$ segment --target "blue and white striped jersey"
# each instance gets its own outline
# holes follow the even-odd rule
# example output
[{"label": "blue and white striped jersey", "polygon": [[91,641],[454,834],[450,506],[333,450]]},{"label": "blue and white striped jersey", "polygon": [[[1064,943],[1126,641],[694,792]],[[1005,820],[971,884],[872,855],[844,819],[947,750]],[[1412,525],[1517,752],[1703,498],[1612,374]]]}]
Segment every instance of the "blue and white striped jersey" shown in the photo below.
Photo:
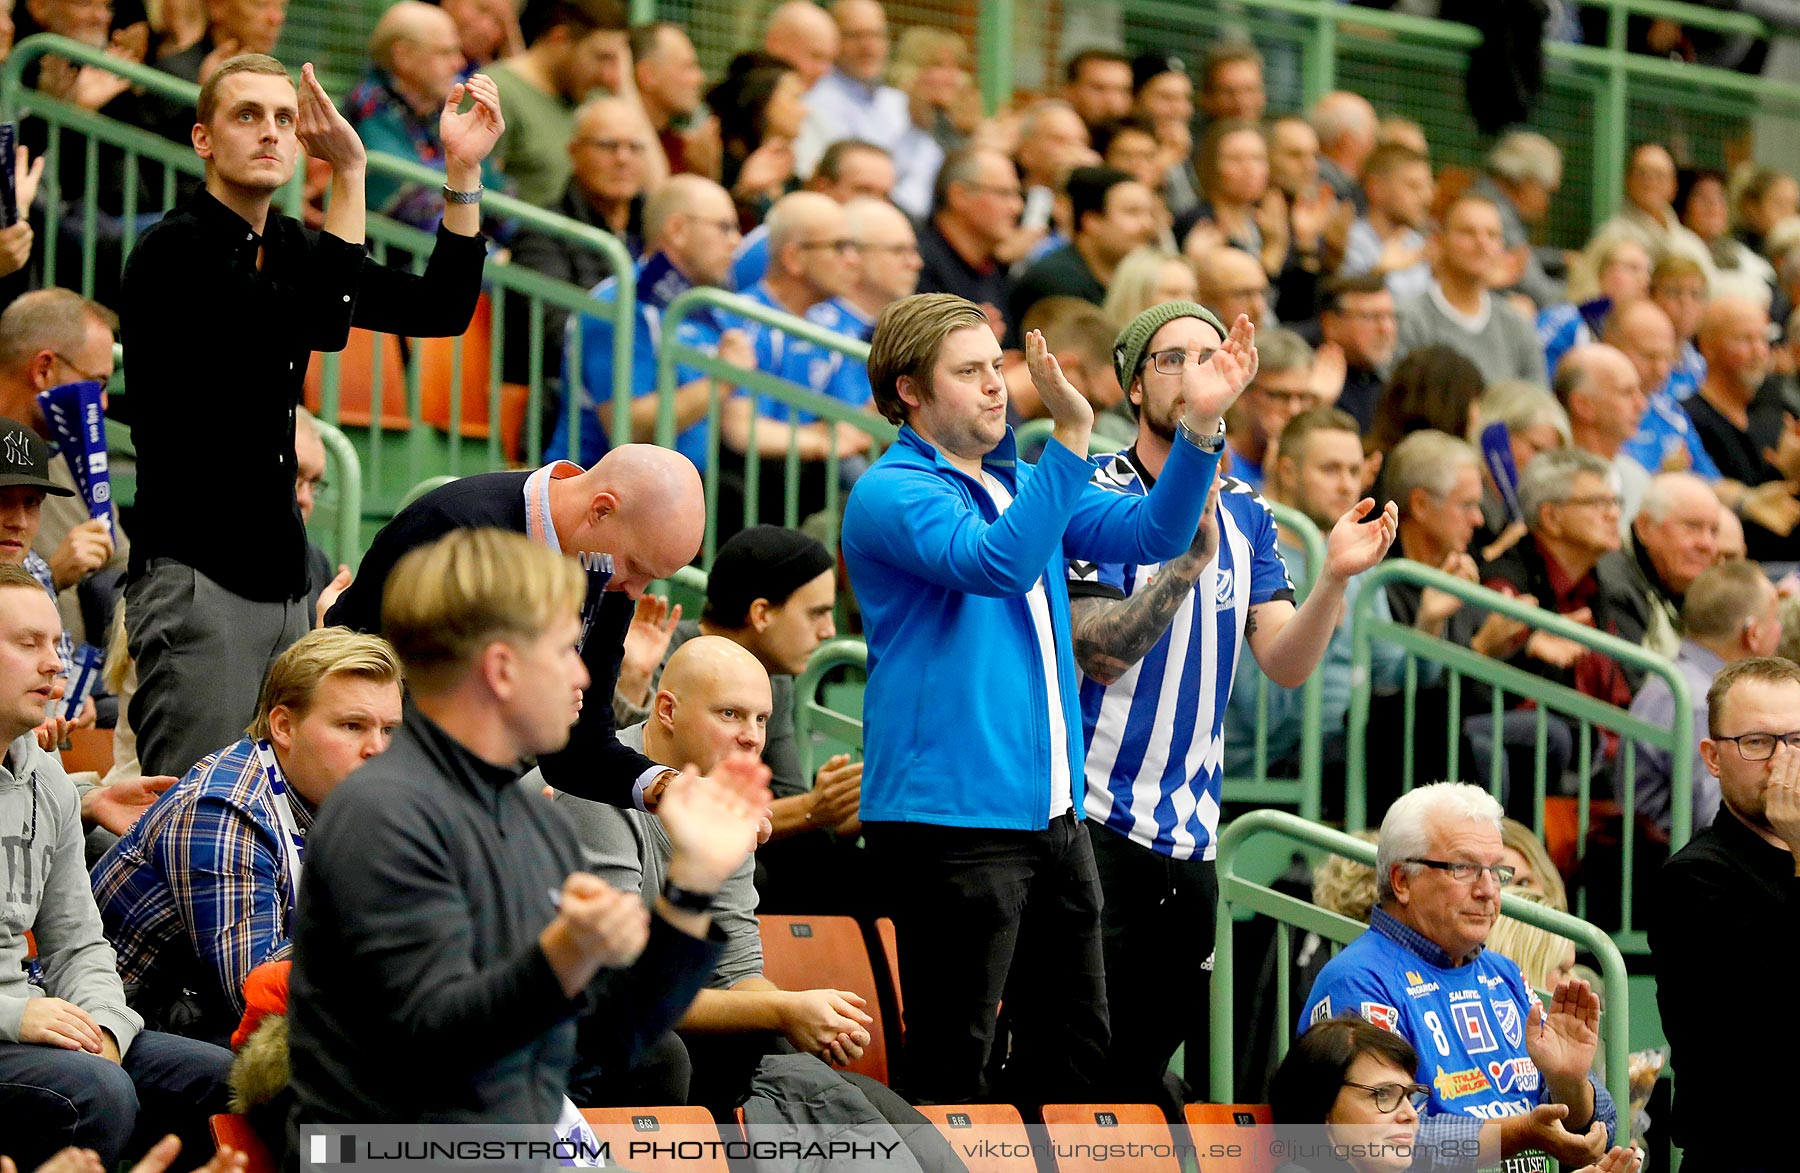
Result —
[{"label": "blue and white striped jersey", "polygon": [[[1156,644],[1110,687],[1084,678],[1080,695],[1086,747],[1086,814],[1144,846],[1177,859],[1214,858],[1223,756],[1222,724],[1237,660],[1244,653],[1244,629],[1250,606],[1295,595],[1277,548],[1277,526],[1267,505],[1246,483],[1224,476],[1218,502],[1220,542],[1217,553]],[[1149,584],[1161,564],[1130,565],[1070,561],[1069,595],[1122,599]],[[1131,450],[1096,459],[1094,483],[1121,494],[1143,496],[1154,482]]]}]

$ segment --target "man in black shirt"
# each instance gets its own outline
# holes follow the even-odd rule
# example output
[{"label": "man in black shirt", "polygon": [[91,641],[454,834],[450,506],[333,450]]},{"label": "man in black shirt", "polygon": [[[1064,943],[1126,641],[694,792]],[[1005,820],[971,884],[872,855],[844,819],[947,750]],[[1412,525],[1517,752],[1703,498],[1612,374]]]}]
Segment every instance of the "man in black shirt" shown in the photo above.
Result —
[{"label": "man in black shirt", "polygon": [[[1699,833],[1663,867],[1649,910],[1649,940],[1657,974],[1657,1001],[1677,1077],[1671,1136],[1685,1151],[1683,1167],[1704,1172],[1791,1169],[1780,1121],[1791,1107],[1786,1087],[1763,1066],[1781,1046],[1777,984],[1800,969],[1800,740],[1794,729],[1800,706],[1800,668],[1786,659],[1754,658],[1736,662],[1720,671],[1707,695],[1709,738],[1698,743],[1702,759],[1721,784],[1721,809],[1712,825]],[[1721,975],[1732,975],[1763,996],[1722,1000],[1716,996]]]},{"label": "man in black shirt", "polygon": [[1000,330],[1006,297],[1007,267],[998,254],[1003,243],[1017,230],[1024,200],[1018,174],[1011,160],[998,151],[976,147],[955,152],[946,159],[937,177],[932,216],[918,226],[917,242],[922,262],[917,293],[954,293],[982,307],[991,324]]},{"label": "man in black shirt", "polygon": [[634,601],[651,581],[673,574],[699,551],[705,522],[703,486],[690,460],[676,452],[650,445],[622,445],[586,472],[570,462],[559,462],[532,472],[499,472],[463,478],[423,496],[396,516],[375,538],[354,581],[325,619],[364,632],[383,632],[382,602],[388,579],[404,555],[459,528],[492,527],[527,535],[535,542],[579,559],[587,577],[580,645],[596,702],[586,706],[565,747],[539,760],[547,780],[561,791],[623,807],[653,808],[661,787],[675,774],[617,741],[611,698],[616,685],[625,637],[635,609]]},{"label": "man in black shirt", "polygon": [[[320,1122],[551,1124],[560,1118],[575,1054],[605,1070],[620,1070],[677,1022],[715,965],[724,936],[710,924],[713,899],[753,849],[766,786],[748,800],[707,779],[684,773],[668,786],[657,813],[673,849],[653,917],[639,900],[580,870],[581,852],[573,829],[542,794],[518,784],[523,760],[564,745],[590,679],[577,653],[585,577],[571,561],[518,534],[480,529],[458,531],[401,559],[383,603],[383,623],[406,670],[410,703],[388,751],[341,783],[310,832],[294,942],[289,1029],[296,1108],[289,1129]],[[739,760],[718,769],[748,779],[767,770]]]},{"label": "man in black shirt", "polygon": [[[295,495],[295,416],[311,351],[341,351],[353,326],[417,337],[458,335],[467,329],[478,295],[485,247],[479,234],[480,166],[504,126],[494,85],[481,74],[452,90],[440,120],[448,173],[447,211],[424,275],[414,276],[374,264],[363,247],[365,153],[308,68],[298,92],[279,61],[248,54],[225,62],[202,87],[191,138],[206,167],[205,187],[142,237],[126,268],[121,306],[138,457],[138,481],[127,597],[127,629],[141,684],[130,711],[146,770],[180,776],[201,756],[241,735],[270,662],[308,629],[306,538]],[[272,201],[292,175],[301,148],[332,166],[330,209],[319,234],[271,210]],[[476,105],[457,113],[465,95]]]},{"label": "man in black shirt", "polygon": [[1158,230],[1155,197],[1150,190],[1127,173],[1111,167],[1081,167],[1071,173],[1067,185],[1075,234],[1072,242],[1044,256],[1025,272],[1009,292],[1006,317],[1012,336],[1009,345],[1022,349],[1022,327],[1024,317],[1038,300],[1053,295],[1073,296],[1102,305],[1115,267],[1132,249],[1155,242]]},{"label": "man in black shirt", "polygon": [[1791,561],[1800,545],[1793,536],[1800,512],[1791,484],[1800,474],[1800,436],[1784,425],[1784,417],[1795,409],[1783,402],[1776,383],[1768,378],[1771,369],[1767,313],[1744,298],[1721,296],[1705,309],[1696,342],[1707,363],[1707,375],[1697,392],[1683,403],[1705,448],[1725,479],[1719,496],[1743,518],[1749,556],[1760,561]]}]

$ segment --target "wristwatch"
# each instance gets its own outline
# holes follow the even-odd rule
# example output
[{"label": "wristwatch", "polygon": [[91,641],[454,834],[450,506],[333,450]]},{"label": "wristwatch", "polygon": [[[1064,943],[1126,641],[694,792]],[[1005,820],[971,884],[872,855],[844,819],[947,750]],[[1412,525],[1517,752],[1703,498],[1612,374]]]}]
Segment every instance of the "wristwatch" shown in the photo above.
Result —
[{"label": "wristwatch", "polygon": [[716,900],[716,894],[693,891],[679,886],[672,880],[666,879],[662,888],[662,895],[672,906],[680,911],[697,914],[707,913],[711,910]]},{"label": "wristwatch", "polygon": [[475,204],[480,202],[485,190],[484,185],[480,185],[473,191],[460,191],[452,188],[445,184],[442,189],[446,202],[453,204]]},{"label": "wristwatch", "polygon": [[1203,438],[1188,426],[1185,414],[1177,420],[1179,434],[1206,453],[1216,455],[1222,452],[1225,446],[1226,431],[1225,422],[1221,419],[1217,433]]}]

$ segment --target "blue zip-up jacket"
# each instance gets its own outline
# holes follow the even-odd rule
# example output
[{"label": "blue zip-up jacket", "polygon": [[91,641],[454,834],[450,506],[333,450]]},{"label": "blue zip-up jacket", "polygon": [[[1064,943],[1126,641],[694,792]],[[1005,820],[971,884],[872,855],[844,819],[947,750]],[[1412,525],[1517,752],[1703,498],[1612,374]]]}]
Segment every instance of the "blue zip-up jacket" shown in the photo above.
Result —
[{"label": "blue zip-up jacket", "polygon": [[856,484],[847,503],[841,546],[863,617],[869,655],[861,816],[865,821],[895,821],[1010,830],[1041,830],[1048,827],[1051,765],[1047,680],[1025,597],[1041,578],[1046,580],[1072,777],[1079,788],[1084,754],[1066,583],[1066,558],[1114,562],[1163,562],[1185,551],[1193,540],[1218,458],[1178,439],[1152,492],[1128,498],[1088,483],[1093,465],[1053,440],[1036,465],[1019,462],[1011,429],[982,465],[1014,495],[1013,504],[1000,516],[984,486],[955,468],[908,426]]}]

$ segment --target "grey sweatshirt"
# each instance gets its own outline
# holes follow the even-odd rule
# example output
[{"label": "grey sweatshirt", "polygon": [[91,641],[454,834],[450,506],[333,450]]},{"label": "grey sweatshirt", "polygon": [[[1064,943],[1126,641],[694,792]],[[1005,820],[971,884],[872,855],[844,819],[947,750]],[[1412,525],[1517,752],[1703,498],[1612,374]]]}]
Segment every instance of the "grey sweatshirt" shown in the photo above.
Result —
[{"label": "grey sweatshirt", "polygon": [[[557,791],[554,795],[556,806],[568,815],[581,845],[584,868],[619,890],[639,893],[651,908],[666,879],[673,845],[659,820],[647,812],[617,808]],[[763,959],[756,909],[758,897],[754,884],[754,854],[723,884],[712,909],[712,922],[726,942],[706,986],[712,989],[728,989],[746,979],[763,976]],[[620,743],[643,751],[645,724],[641,722],[619,730]],[[520,782],[534,795],[544,787],[541,773],[534,769]]]},{"label": "grey sweatshirt", "polygon": [[[0,1041],[17,1042],[27,1000],[48,995],[78,1005],[115,1038],[122,1057],[143,1025],[142,1018],[127,1006],[112,947],[104,937],[101,919],[89,884],[77,792],[58,762],[42,751],[29,732],[10,745],[0,766]],[[24,967],[27,929],[35,934],[45,989],[29,984]]]}]

